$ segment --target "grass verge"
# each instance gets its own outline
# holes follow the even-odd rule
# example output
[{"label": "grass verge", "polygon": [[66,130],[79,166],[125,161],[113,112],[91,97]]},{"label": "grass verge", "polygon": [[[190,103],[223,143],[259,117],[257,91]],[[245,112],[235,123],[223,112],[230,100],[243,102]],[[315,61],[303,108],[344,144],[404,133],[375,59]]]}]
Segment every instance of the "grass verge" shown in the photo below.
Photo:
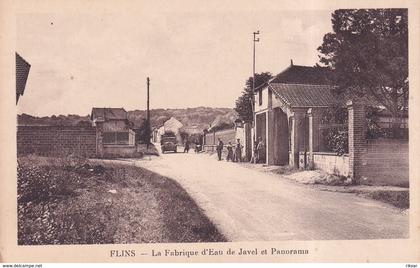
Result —
[{"label": "grass verge", "polygon": [[181,242],[222,242],[226,240],[179,184],[172,180],[138,167],[105,163],[94,164],[84,159],[48,158],[30,156],[18,159],[18,245],[74,244],[150,243]]}]

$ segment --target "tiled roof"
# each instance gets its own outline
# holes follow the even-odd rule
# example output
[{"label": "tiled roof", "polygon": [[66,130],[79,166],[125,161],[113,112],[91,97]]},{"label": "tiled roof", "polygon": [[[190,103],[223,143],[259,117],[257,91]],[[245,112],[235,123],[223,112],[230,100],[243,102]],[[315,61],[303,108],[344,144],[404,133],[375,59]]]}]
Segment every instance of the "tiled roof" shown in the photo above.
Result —
[{"label": "tiled roof", "polygon": [[277,75],[272,79],[271,79],[270,83],[278,83],[301,84],[319,84],[317,85],[333,84],[332,75],[333,77],[333,72],[325,67],[315,67],[307,66],[291,65],[286,69],[282,72]]},{"label": "tiled roof", "polygon": [[333,84],[333,78],[334,72],[324,67],[317,67],[294,65],[290,65],[289,67],[275,76],[268,82],[256,88],[256,90],[262,89],[271,83],[297,84],[306,84],[325,85],[329,85]]},{"label": "tiled roof", "polygon": [[23,95],[24,93],[25,88],[29,72],[31,65],[26,61],[17,53],[15,53],[16,59],[16,98],[17,96],[16,103],[18,100],[20,95]]},{"label": "tiled roof", "polygon": [[301,84],[292,84],[274,83],[270,83],[269,87],[271,88],[277,98],[278,98],[288,106],[291,107],[326,107],[332,105],[338,101],[336,97],[333,94],[332,90],[334,87],[330,85],[323,85]]},{"label": "tiled roof", "polygon": [[101,121],[108,120],[116,120],[127,119],[127,113],[124,108],[99,108],[93,107],[92,110],[91,116],[91,120],[103,120]]}]

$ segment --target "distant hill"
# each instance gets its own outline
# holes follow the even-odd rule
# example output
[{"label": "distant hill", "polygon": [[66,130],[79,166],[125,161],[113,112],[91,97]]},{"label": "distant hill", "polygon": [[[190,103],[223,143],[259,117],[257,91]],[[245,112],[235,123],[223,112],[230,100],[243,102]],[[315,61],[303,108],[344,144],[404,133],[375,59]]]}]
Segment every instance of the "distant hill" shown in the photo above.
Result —
[{"label": "distant hill", "polygon": [[40,117],[33,116],[26,114],[22,114],[17,116],[18,125],[56,125],[54,126],[61,125],[69,126],[82,125],[91,125],[90,119],[90,115],[83,116],[77,115],[71,114],[73,115],[60,115],[56,116],[56,115]]},{"label": "distant hill", "polygon": [[[150,111],[151,123],[152,127],[159,127],[167,120],[174,117],[182,123],[187,129],[190,128],[198,129],[202,130],[211,126],[213,127],[219,124],[223,124],[225,126],[232,125],[237,116],[236,112],[232,109],[226,108],[195,107],[197,108],[175,109],[153,109]],[[37,117],[26,114],[18,115],[18,124],[21,125],[90,125],[90,115],[83,116],[77,115],[52,115],[54,116]],[[128,119],[134,123],[135,127],[140,127],[146,118],[146,111],[142,110],[135,110],[133,111],[128,111]]]},{"label": "distant hill", "polygon": [[[225,118],[225,122],[229,118],[232,125],[237,116],[236,112],[232,109],[228,108],[218,108],[200,107],[195,108],[177,109],[159,109],[151,110],[150,114],[151,118],[151,126],[156,127],[162,126],[164,122],[172,117],[174,117],[182,123],[186,127],[194,127],[202,130],[209,127],[214,124],[215,119],[219,117]],[[136,126],[140,126],[146,117],[146,111],[136,110],[134,111],[129,111],[128,114],[129,120],[133,122]]]}]

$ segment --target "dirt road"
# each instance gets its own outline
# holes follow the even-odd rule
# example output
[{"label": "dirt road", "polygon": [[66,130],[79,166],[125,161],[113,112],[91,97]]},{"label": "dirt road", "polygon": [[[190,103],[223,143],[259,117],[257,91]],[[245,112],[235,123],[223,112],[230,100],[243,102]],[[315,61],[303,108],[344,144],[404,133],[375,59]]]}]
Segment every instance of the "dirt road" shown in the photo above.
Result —
[{"label": "dirt road", "polygon": [[176,180],[182,185],[226,237],[231,241],[302,240],[357,239],[371,239],[404,238],[408,236],[408,215],[393,207],[376,201],[362,198],[351,194],[320,191],[282,178],[278,175],[264,173],[240,166],[240,164],[216,160],[216,156],[210,156],[203,154],[196,155],[192,152],[188,154],[179,153],[175,154],[164,154],[159,157],[151,159],[137,160],[135,164]]}]

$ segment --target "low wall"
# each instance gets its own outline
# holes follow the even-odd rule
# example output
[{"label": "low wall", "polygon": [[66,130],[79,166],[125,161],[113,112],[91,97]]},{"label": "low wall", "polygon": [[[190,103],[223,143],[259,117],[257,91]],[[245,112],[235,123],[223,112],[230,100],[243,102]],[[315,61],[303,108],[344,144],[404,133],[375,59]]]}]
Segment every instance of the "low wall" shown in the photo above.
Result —
[{"label": "low wall", "polygon": [[17,126],[17,153],[18,155],[34,154],[46,156],[76,154],[88,157],[92,157],[96,155],[96,131],[94,127],[88,126]]},{"label": "low wall", "polygon": [[106,158],[122,158],[139,157],[143,154],[137,151],[137,147],[136,146],[132,146],[126,145],[127,146],[121,145],[103,145],[103,157]]},{"label": "low wall", "polygon": [[313,166],[315,169],[319,169],[324,171],[328,173],[346,177],[349,176],[349,156],[347,155],[338,156],[334,153],[320,152],[313,152]]},{"label": "low wall", "polygon": [[361,179],[361,183],[367,184],[382,185],[409,186],[409,147],[408,140],[387,139],[383,139],[367,140],[367,145],[366,152],[363,156],[362,160]]}]

